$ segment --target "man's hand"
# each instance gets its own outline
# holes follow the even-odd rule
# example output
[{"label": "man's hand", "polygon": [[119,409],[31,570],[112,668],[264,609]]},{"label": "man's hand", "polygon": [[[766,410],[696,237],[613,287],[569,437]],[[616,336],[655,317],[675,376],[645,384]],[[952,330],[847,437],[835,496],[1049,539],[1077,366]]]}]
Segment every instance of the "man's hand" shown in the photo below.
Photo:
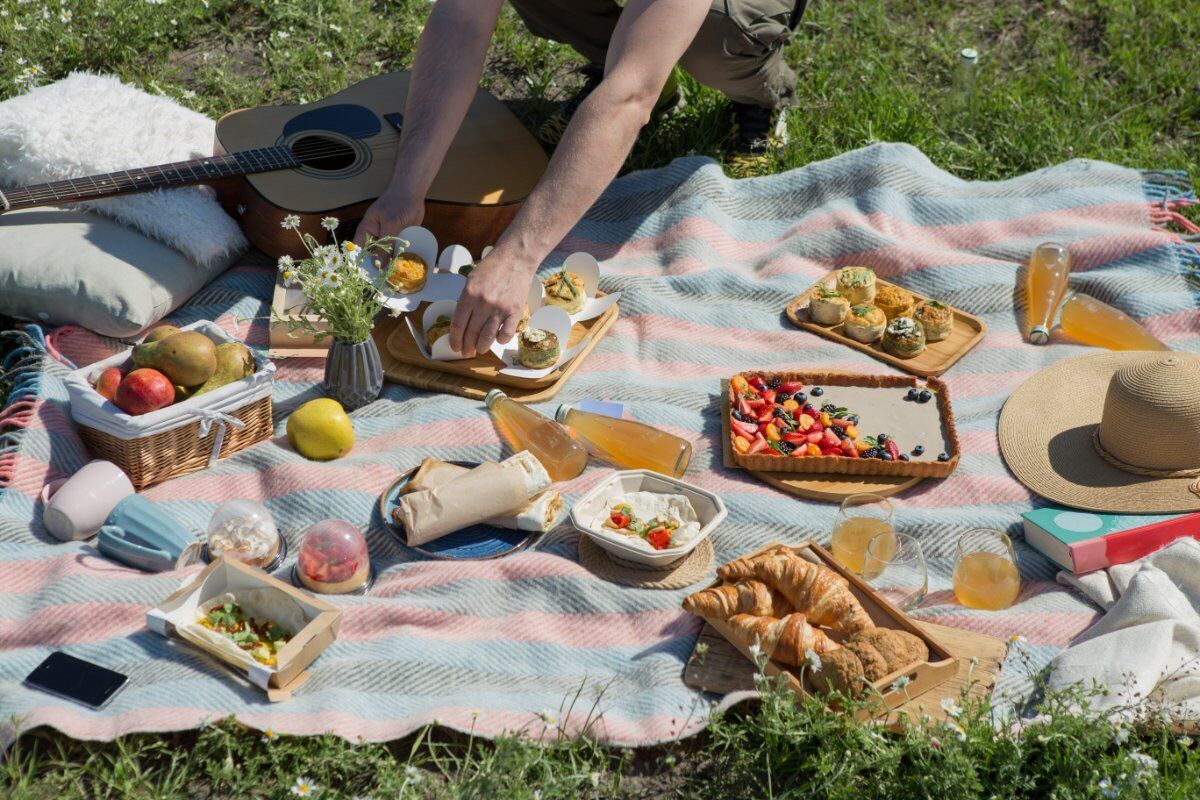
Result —
[{"label": "man's hand", "polygon": [[[353,241],[361,247],[366,247],[368,235],[375,239],[396,235],[402,230],[413,225],[418,225],[422,222],[424,213],[424,201],[420,198],[414,198],[407,192],[389,190],[382,195],[370,206],[359,224]],[[393,255],[397,248],[393,243]]]},{"label": "man's hand", "polygon": [[510,262],[493,250],[469,275],[466,286],[457,304],[450,334],[450,346],[465,357],[472,357],[488,350],[495,340],[505,344],[513,338],[524,311],[536,266]]}]

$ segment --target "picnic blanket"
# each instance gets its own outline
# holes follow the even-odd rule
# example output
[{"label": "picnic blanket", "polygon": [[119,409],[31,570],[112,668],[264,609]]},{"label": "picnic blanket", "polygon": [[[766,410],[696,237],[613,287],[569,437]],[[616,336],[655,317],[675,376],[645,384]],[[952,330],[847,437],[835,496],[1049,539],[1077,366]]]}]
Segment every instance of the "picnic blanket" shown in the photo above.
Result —
[{"label": "picnic blanket", "polygon": [[[1017,515],[1040,502],[1012,478],[998,455],[997,417],[1008,392],[1041,366],[1088,350],[1062,341],[1038,348],[1023,341],[1018,267],[1041,240],[1069,242],[1075,261],[1074,286],[1131,313],[1175,348],[1200,352],[1200,320],[1186,274],[1200,266],[1200,255],[1183,236],[1164,229],[1191,198],[1185,176],[1078,160],[1000,183],[967,182],[942,172],[910,145],[879,144],[777,176],[731,181],[710,159],[688,158],[617,180],[546,262],[549,270],[573,251],[586,250],[603,260],[605,290],[624,292],[620,320],[557,398],[623,401],[635,417],[695,441],[689,479],[725,498],[730,516],[712,537],[718,560],[729,559],[773,540],[828,542],[837,507],[789,497],[721,464],[718,381],[743,369],[816,368],[881,373],[891,368],[853,350],[791,327],[782,313],[789,300],[837,265],[855,264],[985,318],[990,334],[947,374],[964,453],[958,471],[947,480],[928,480],[894,500],[899,528],[919,537],[930,560],[930,593],[919,618],[1028,642],[1008,662],[998,690],[1019,699],[1029,689],[1028,670],[1045,664],[1099,616],[1095,608],[1056,583],[1054,566],[1021,543]],[[507,731],[584,730],[603,741],[638,746],[692,734],[704,727],[712,700],[681,682],[700,624],[679,609],[685,591],[657,591],[607,584],[577,564],[577,535],[562,525],[525,552],[494,561],[459,563],[419,560],[396,545],[375,514],[378,495],[395,476],[427,456],[471,461],[501,457],[501,441],[480,402],[389,385],[380,400],[352,415],[358,440],[348,457],[329,463],[307,462],[288,447],[282,431],[288,413],[320,394],[321,362],[289,359],[279,365],[275,399],[276,438],[144,493],[199,533],[220,501],[239,496],[265,501],[295,549],[304,527],[324,517],[342,517],[364,527],[379,575],[369,597],[334,599],[345,611],[340,637],[313,666],[314,678],[291,701],[274,705],[206,660],[146,630],[143,614],[196,571],[148,575],[100,558],[87,544],[58,544],[42,529],[37,494],[46,481],[69,474],[88,459],[68,416],[61,363],[40,353],[40,331],[31,328],[25,347],[9,358],[17,373],[0,496],[0,721],[6,734],[47,724],[81,739],[106,739],[131,731],[183,729],[232,714],[247,725],[294,734],[330,732],[352,739],[386,740],[433,722],[490,737]],[[1016,605],[1004,612],[977,612],[957,605],[949,588],[955,539],[973,525],[1008,529],[1017,540],[1024,584]],[[171,317],[178,323],[209,319],[262,347],[274,268],[261,259],[229,271]],[[97,713],[21,686],[21,679],[50,652],[59,648],[130,674],[130,683]],[[44,346],[81,364],[119,346],[74,329],[50,332]],[[562,488],[569,503],[606,476],[609,469],[596,464]]]}]

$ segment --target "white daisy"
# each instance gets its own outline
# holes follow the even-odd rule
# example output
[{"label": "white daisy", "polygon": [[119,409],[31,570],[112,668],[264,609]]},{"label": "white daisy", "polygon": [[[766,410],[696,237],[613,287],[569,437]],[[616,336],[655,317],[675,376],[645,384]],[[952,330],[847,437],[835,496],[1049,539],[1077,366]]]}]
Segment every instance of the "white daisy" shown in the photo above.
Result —
[{"label": "white daisy", "polygon": [[307,777],[298,777],[295,783],[291,789],[292,794],[301,797],[315,796],[320,791],[320,787]]},{"label": "white daisy", "polygon": [[809,669],[815,671],[820,671],[822,668],[822,661],[819,655],[811,648],[808,648],[805,653],[805,662]]},{"label": "white daisy", "polygon": [[543,711],[541,715],[540,715],[545,725],[546,729],[551,730],[557,728],[558,724],[557,718],[551,711]]},{"label": "white daisy", "polygon": [[294,267],[295,263],[294,259],[289,255],[283,255],[277,260],[278,268],[281,273]]},{"label": "white daisy", "polygon": [[902,676],[894,681],[890,687],[890,691],[896,692],[904,690],[909,684],[911,682],[909,676]]},{"label": "white daisy", "polygon": [[1142,774],[1157,772],[1158,768],[1158,761],[1149,755],[1135,751],[1129,754],[1129,758],[1135,762],[1137,772],[1140,778]]},{"label": "white daisy", "polygon": [[285,270],[281,273],[282,283],[285,288],[292,286],[296,280],[296,273],[292,270]]},{"label": "white daisy", "polygon": [[946,722],[946,727],[959,738],[960,741],[965,741],[967,737],[966,731],[961,726],[954,722]]},{"label": "white daisy", "polygon": [[339,226],[339,221],[336,217],[328,216],[321,219],[321,227],[328,231],[333,231]]},{"label": "white daisy", "polygon": [[405,784],[416,784],[420,782],[422,778],[422,774],[418,768],[410,764],[405,767]]},{"label": "white daisy", "polygon": [[71,10],[63,8],[60,12],[60,21],[65,24],[70,23],[73,18],[73,13]]},{"label": "white daisy", "polygon": [[300,224],[300,219],[298,215],[294,214],[290,214],[285,216],[281,223],[282,228],[290,230],[297,230]]},{"label": "white daisy", "polygon": [[1112,800],[1120,795],[1119,788],[1114,784],[1110,778],[1104,777],[1097,783],[1097,787],[1103,797],[1107,800]]},{"label": "white daisy", "polygon": [[962,711],[961,707],[951,698],[943,698],[940,702],[940,706],[947,715],[952,718],[956,718]]},{"label": "white daisy", "polygon": [[597,772],[590,772],[589,775],[589,780],[593,788],[598,788],[600,781],[601,777],[601,773]]},{"label": "white daisy", "polygon": [[15,22],[12,30],[19,32],[28,30],[27,26],[19,22]]},{"label": "white daisy", "polygon": [[262,732],[261,740],[266,743],[272,742],[280,736],[273,730],[269,728],[265,728]]}]

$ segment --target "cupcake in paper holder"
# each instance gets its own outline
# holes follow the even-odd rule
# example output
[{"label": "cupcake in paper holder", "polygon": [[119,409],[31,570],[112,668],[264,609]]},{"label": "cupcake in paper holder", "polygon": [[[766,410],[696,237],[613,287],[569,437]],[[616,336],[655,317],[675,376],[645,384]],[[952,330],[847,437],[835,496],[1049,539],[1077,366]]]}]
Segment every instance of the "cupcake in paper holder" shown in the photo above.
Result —
[{"label": "cupcake in paper holder", "polygon": [[878,341],[883,335],[887,322],[884,312],[872,305],[866,304],[852,305],[847,315],[844,326],[845,335],[857,341],[864,343],[870,343]]},{"label": "cupcake in paper holder", "polygon": [[588,253],[578,252],[572,254],[565,259],[561,268],[536,284],[538,291],[536,297],[531,296],[530,308],[535,312],[544,305],[559,308],[568,314],[573,322],[583,322],[601,316],[619,300],[620,292],[598,297],[600,269],[599,262]]},{"label": "cupcake in paper holder", "polygon": [[346,521],[335,519],[328,519],[312,525],[304,534],[299,551],[295,574],[300,584],[312,591],[323,594],[347,594],[362,590],[368,583],[370,576],[370,563],[366,541],[359,529]]},{"label": "cupcake in paper holder", "polygon": [[541,328],[528,328],[517,336],[518,347],[517,358],[520,364],[531,369],[543,369],[554,365],[560,357],[560,342],[555,333]]},{"label": "cupcake in paper holder", "polygon": [[912,293],[898,286],[887,285],[877,289],[875,294],[874,305],[883,311],[889,321],[899,317],[912,317],[914,308],[914,298]]},{"label": "cupcake in paper holder", "polygon": [[850,301],[836,289],[823,282],[816,284],[809,298],[809,315],[811,320],[819,325],[832,326],[839,324],[844,321],[850,308]]},{"label": "cupcake in paper holder", "polygon": [[405,317],[405,322],[408,326],[414,341],[425,358],[436,361],[460,360],[466,357],[451,348],[449,335],[457,302],[453,300],[441,300],[428,305],[422,314],[421,327],[423,334],[418,332],[411,315]]},{"label": "cupcake in paper holder", "polygon": [[283,542],[270,511],[260,503],[250,500],[236,499],[225,502],[215,510],[209,522],[206,544],[206,554],[209,561],[224,558],[266,570],[280,553]]},{"label": "cupcake in paper holder", "polygon": [[918,356],[925,348],[925,334],[920,324],[910,317],[897,317],[888,323],[883,338],[883,349],[888,353],[901,359],[908,359]]},{"label": "cupcake in paper holder", "polygon": [[578,313],[583,307],[587,299],[584,281],[578,274],[568,271],[565,266],[542,281],[545,292],[545,304],[561,308],[569,314]]},{"label": "cupcake in paper holder", "polygon": [[930,343],[942,341],[949,337],[953,330],[954,315],[951,309],[942,302],[935,300],[924,300],[916,305],[913,315],[914,319],[921,325],[925,335],[926,342]]},{"label": "cupcake in paper holder", "polygon": [[853,305],[866,305],[873,304],[876,292],[876,276],[871,268],[856,266],[847,266],[838,270],[836,279],[838,291]]}]

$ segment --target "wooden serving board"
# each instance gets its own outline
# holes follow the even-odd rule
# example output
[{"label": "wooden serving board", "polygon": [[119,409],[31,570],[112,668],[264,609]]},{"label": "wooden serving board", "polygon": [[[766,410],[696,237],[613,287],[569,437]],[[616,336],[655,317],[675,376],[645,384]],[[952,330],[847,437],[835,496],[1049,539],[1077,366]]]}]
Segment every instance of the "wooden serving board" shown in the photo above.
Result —
[{"label": "wooden serving board", "polygon": [[[750,475],[772,487],[792,495],[822,502],[840,503],[851,495],[865,493],[888,497],[909,489],[922,481],[922,477],[825,474],[744,470]],[[728,380],[721,380],[723,466],[734,469],[743,469],[736,462],[731,445],[729,428],[730,406],[728,395]]]},{"label": "wooden serving board", "polygon": [[[884,351],[880,342],[863,343],[844,335],[842,324],[831,326],[820,325],[809,319],[807,301],[817,285],[816,283],[805,292],[791,301],[785,310],[789,320],[796,326],[858,350],[909,373],[924,377],[940,376],[974,347],[986,334],[986,326],[982,319],[952,307],[955,322],[950,336],[939,342],[928,344],[922,353],[911,359],[898,358]],[[876,290],[885,286],[899,286],[876,277]],[[908,290],[917,301],[935,299]],[[817,283],[835,280],[836,270]]]},{"label": "wooden serving board", "polygon": [[522,380],[498,374],[499,361],[491,355],[453,362],[431,362],[422,356],[402,318],[380,317],[373,333],[377,343],[386,380],[420,389],[453,394],[482,401],[491,389],[501,387],[511,399],[525,403],[543,402],[552,398],[579,367],[615,322],[619,314],[619,306],[614,306],[598,318],[574,326],[569,346],[573,346],[590,330],[592,338],[582,351],[564,367],[537,381]]},{"label": "wooden serving board", "polygon": [[[957,673],[944,682],[917,696],[912,696],[911,702],[893,711],[910,714],[916,720],[927,714],[931,721],[942,722],[950,719],[940,704],[946,697],[960,704],[963,690],[972,698],[985,698],[991,695],[1008,648],[1004,641],[987,635],[915,620],[916,625],[938,639],[957,659]],[[755,690],[753,663],[706,622],[697,641],[698,652],[694,649],[685,667],[683,679],[690,687],[717,694]],[[971,665],[972,657],[978,661]]]}]

